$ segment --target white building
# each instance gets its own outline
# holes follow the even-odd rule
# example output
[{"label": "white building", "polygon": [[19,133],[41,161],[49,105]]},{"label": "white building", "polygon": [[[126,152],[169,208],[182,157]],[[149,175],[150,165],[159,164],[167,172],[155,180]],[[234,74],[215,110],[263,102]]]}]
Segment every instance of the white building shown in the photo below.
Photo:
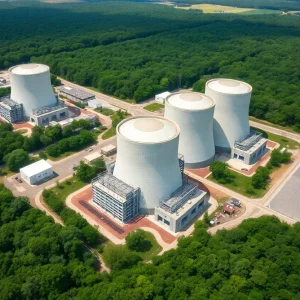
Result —
[{"label": "white building", "polygon": [[34,110],[43,107],[53,106],[57,105],[57,99],[53,91],[51,84],[50,75],[50,71],[48,66],[41,64],[24,64],[22,65],[15,66],[9,69],[9,72],[11,84],[11,99],[18,103],[23,105],[24,113],[24,117],[28,119],[33,111]]},{"label": "white building", "polygon": [[122,121],[117,128],[117,140],[118,152],[113,175],[134,188],[140,188],[141,192],[140,203],[140,211],[143,213],[154,213],[154,208],[158,206],[159,202],[176,190],[182,185],[182,176],[179,164],[178,155],[179,127],[171,121],[161,117],[132,117]]},{"label": "white building", "polygon": [[23,179],[30,184],[36,184],[41,182],[53,176],[53,171],[52,167],[49,163],[44,160],[40,160],[36,162],[25,167],[20,169],[20,174]]},{"label": "white building", "polygon": [[213,127],[215,146],[217,151],[226,152],[231,152],[231,150],[234,146],[235,142],[243,140],[250,134],[249,117],[249,107],[252,90],[252,87],[248,84],[237,80],[229,79],[211,79],[206,84],[205,94],[211,97],[215,101],[214,122],[214,129]]},{"label": "white building", "polygon": [[171,93],[167,91],[165,92],[164,92],[155,96],[155,100],[163,104],[164,104],[166,99],[170,94],[171,96]]},{"label": "white building", "polygon": [[185,167],[191,169],[205,167],[211,164],[214,159],[215,151],[213,132],[213,116],[215,107],[215,103],[209,96],[199,93],[188,91],[183,91],[178,93],[174,93],[167,97],[165,104],[165,112],[164,116],[177,124],[180,128],[179,147],[179,153],[184,155]]},{"label": "white building", "polygon": [[102,158],[102,156],[99,152],[96,152],[92,153],[84,157],[84,162],[90,165],[91,164],[95,161]]}]

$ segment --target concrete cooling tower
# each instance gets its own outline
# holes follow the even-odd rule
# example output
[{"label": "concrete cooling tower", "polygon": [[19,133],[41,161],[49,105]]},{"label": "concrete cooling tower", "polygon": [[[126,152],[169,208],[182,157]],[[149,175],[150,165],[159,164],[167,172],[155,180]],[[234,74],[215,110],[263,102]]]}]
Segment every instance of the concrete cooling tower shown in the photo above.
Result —
[{"label": "concrete cooling tower", "polygon": [[215,150],[213,134],[213,118],[215,106],[214,102],[210,97],[200,93],[185,91],[186,92],[175,93],[168,96],[165,102],[165,117],[176,123],[180,127],[179,149],[179,153],[184,155],[185,167],[191,169],[209,166],[209,164],[214,160]]},{"label": "concrete cooling tower", "polygon": [[215,101],[214,124],[214,136],[215,146],[217,151],[228,152],[233,147],[235,142],[245,138],[250,134],[249,117],[249,107],[252,91],[252,87],[248,84],[240,81],[229,79],[212,79],[206,83],[205,94],[211,97]]},{"label": "concrete cooling tower", "polygon": [[113,175],[119,179],[132,186],[141,189],[141,194],[140,209],[142,213],[153,213],[155,207],[159,205],[159,201],[168,196],[182,185],[182,180],[178,157],[179,127],[171,121],[161,117],[131,117],[121,122],[117,128],[117,140],[118,152]]},{"label": "concrete cooling tower", "polygon": [[33,109],[41,108],[42,107],[55,105],[57,101],[51,85],[50,74],[49,67],[45,65],[39,64],[23,64],[10,68],[9,72],[11,84],[11,99],[18,103],[23,104],[24,112],[25,117],[28,119]]}]

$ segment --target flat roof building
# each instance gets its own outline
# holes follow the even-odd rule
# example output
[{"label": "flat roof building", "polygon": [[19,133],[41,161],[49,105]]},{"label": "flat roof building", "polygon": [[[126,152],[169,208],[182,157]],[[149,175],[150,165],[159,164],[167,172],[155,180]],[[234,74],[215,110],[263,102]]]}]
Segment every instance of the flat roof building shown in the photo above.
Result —
[{"label": "flat roof building", "polygon": [[11,99],[10,98],[9,96],[5,96],[1,98],[0,99],[0,116],[2,117],[11,123],[15,123],[20,122],[24,120],[23,111],[23,105],[16,102]]},{"label": "flat roof building", "polygon": [[84,162],[88,164],[92,164],[95,161],[102,158],[102,156],[99,152],[96,152],[92,153],[84,157]]},{"label": "flat roof building", "polygon": [[115,154],[117,151],[117,147],[114,145],[110,144],[102,148],[101,149],[101,153],[106,156],[109,156]]},{"label": "flat roof building", "polygon": [[171,93],[167,91],[162,93],[161,93],[157,95],[155,95],[155,100],[163,104],[164,104],[166,99],[170,94],[171,96]]},{"label": "flat roof building", "polygon": [[68,87],[62,87],[57,89],[62,96],[66,97],[71,100],[78,102],[84,103],[85,104],[90,100],[91,100],[95,99],[95,95],[93,95],[93,94],[80,89]]},{"label": "flat roof building", "polygon": [[23,179],[28,183],[32,185],[35,184],[39,183],[53,176],[53,171],[52,167],[49,163],[42,159],[36,162],[25,167],[20,169],[20,174]]}]

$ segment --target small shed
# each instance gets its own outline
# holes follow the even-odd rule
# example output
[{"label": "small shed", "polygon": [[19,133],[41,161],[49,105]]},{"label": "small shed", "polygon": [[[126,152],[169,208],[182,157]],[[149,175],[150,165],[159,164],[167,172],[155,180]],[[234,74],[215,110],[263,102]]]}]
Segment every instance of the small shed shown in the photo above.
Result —
[{"label": "small shed", "polygon": [[98,159],[101,159],[102,157],[102,156],[99,152],[95,152],[93,153],[92,153],[84,157],[84,162],[90,165],[91,164]]},{"label": "small shed", "polygon": [[155,96],[155,100],[163,104],[164,104],[166,99],[170,94],[171,96],[171,93],[167,91],[165,92],[164,92]]},{"label": "small shed", "polygon": [[225,203],[223,206],[223,212],[229,214],[229,215],[233,215],[235,212],[235,208],[232,204],[228,203]]},{"label": "small shed", "polygon": [[115,154],[117,151],[117,147],[114,145],[110,144],[102,148],[101,149],[101,153],[106,156],[109,156]]}]

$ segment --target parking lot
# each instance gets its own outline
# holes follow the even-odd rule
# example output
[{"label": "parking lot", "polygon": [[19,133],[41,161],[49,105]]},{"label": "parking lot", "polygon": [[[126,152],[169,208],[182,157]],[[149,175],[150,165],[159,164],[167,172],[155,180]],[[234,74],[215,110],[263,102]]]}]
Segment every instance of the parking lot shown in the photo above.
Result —
[{"label": "parking lot", "polygon": [[280,191],[275,197],[269,205],[270,208],[282,214],[292,218],[296,220],[296,221],[300,221],[300,167],[287,182]]}]

